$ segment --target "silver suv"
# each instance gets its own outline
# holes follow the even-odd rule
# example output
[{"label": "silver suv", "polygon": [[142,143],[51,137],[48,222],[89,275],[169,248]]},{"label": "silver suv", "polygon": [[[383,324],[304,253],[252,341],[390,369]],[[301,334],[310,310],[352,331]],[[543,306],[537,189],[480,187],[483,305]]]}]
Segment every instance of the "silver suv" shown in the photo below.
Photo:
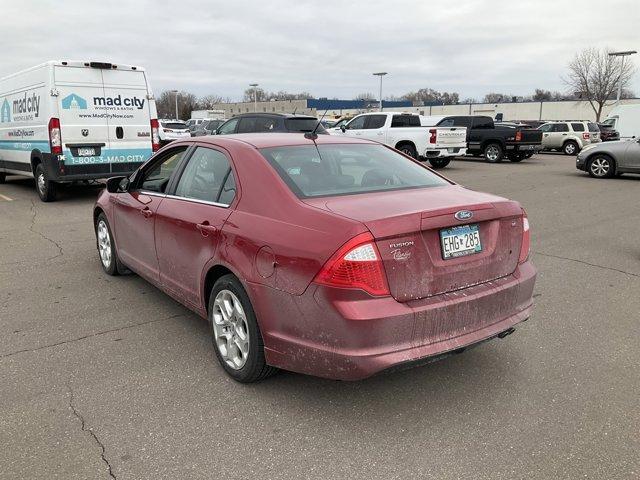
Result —
[{"label": "silver suv", "polygon": [[557,150],[561,151],[567,155],[576,155],[585,146],[591,144],[600,142],[600,131],[597,124],[593,122],[583,121],[556,121],[545,123],[537,129],[543,132],[542,141],[542,150]]}]

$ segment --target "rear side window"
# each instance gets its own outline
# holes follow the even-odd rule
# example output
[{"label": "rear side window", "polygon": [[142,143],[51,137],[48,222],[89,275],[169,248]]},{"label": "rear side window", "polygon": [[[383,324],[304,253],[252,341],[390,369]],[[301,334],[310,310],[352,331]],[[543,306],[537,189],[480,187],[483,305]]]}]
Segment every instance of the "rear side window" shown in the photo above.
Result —
[{"label": "rear side window", "polygon": [[383,115],[369,115],[366,120],[365,129],[377,129],[382,128],[385,124],[387,116]]},{"label": "rear side window", "polygon": [[580,123],[571,123],[571,124],[573,131],[577,132],[581,132],[585,131],[585,128],[584,124]]},{"label": "rear side window", "polygon": [[417,127],[421,126],[419,117],[415,115],[394,115],[392,119],[391,128],[412,127]]},{"label": "rear side window", "polygon": [[175,196],[210,202],[217,202],[223,186],[228,181],[228,176],[232,173],[229,161],[225,155],[219,151],[210,148],[198,147],[190,157],[177,185],[175,193]]},{"label": "rear side window", "polygon": [[285,118],[285,124],[286,130],[292,132],[310,132],[315,129],[316,133],[326,133],[326,131],[322,125],[318,126],[319,120],[312,118],[297,118]]},{"label": "rear side window", "polygon": [[300,198],[345,195],[379,191],[421,188],[448,185],[446,181],[396,152],[382,145],[360,144],[342,144],[338,145],[312,145],[265,148],[261,152],[295,194]]},{"label": "rear side window", "polygon": [[476,129],[492,129],[493,127],[493,120],[489,117],[485,117],[479,116],[473,118],[473,128]]},{"label": "rear side window", "polygon": [[277,119],[272,117],[258,117],[255,121],[255,132],[269,132],[273,131],[277,129]]}]

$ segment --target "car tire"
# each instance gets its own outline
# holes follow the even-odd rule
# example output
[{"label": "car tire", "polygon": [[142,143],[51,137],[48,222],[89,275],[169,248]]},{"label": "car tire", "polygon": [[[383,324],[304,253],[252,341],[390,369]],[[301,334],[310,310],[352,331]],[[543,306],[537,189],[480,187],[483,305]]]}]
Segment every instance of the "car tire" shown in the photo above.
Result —
[{"label": "car tire", "polygon": [[577,154],[580,150],[579,145],[574,141],[571,140],[566,142],[565,143],[562,148],[562,152],[566,155],[577,155]]},{"label": "car tire", "polygon": [[440,169],[444,168],[449,165],[450,161],[452,160],[448,158],[446,159],[429,159],[430,166],[434,169]]},{"label": "car tire", "polygon": [[503,150],[500,144],[496,143],[490,143],[485,146],[484,151],[484,156],[486,161],[490,163],[498,163],[502,161],[504,154]]},{"label": "car tire", "polygon": [[113,276],[130,274],[131,272],[120,260],[117,251],[115,243],[109,223],[104,213],[98,215],[94,228],[95,228],[97,246],[99,253],[101,264],[105,272],[109,275]]},{"label": "car tire", "polygon": [[57,184],[49,179],[42,163],[38,163],[34,173],[36,184],[36,190],[41,201],[46,202],[50,202],[55,200],[57,195]]},{"label": "car tire", "polygon": [[239,280],[232,274],[222,276],[216,281],[211,291],[209,298],[208,318],[211,330],[212,341],[216,357],[227,374],[235,380],[242,383],[253,383],[264,379],[275,374],[279,369],[267,365],[264,354],[264,343],[253,307],[245,290]]},{"label": "car tire", "polygon": [[414,159],[418,159],[418,155],[416,150],[414,146],[408,143],[404,143],[397,146],[397,150],[398,150],[404,154],[413,158]]},{"label": "car tire", "polygon": [[600,179],[605,178],[612,178],[615,174],[615,164],[614,160],[610,157],[606,155],[594,155],[589,161],[587,171],[591,177]]}]

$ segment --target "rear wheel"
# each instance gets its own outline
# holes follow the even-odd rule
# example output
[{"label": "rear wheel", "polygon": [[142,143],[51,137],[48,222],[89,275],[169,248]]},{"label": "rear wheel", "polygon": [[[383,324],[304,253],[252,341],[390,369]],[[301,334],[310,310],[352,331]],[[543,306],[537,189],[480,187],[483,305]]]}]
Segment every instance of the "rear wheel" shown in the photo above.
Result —
[{"label": "rear wheel", "polygon": [[615,172],[615,166],[613,160],[609,157],[605,155],[596,155],[591,159],[589,163],[588,170],[589,175],[595,178],[610,178],[614,176]]},{"label": "rear wheel", "polygon": [[208,316],[211,327],[213,344],[217,358],[227,374],[237,381],[243,383],[252,383],[268,377],[276,373],[277,369],[266,364],[264,353],[264,344],[254,311],[248,296],[239,280],[233,275],[229,274],[222,277],[215,282],[209,298],[209,309]]},{"label": "rear wheel", "polygon": [[415,159],[419,158],[416,150],[414,146],[408,143],[404,143],[397,146],[397,150],[398,150],[404,154],[413,158]]},{"label": "rear wheel", "polygon": [[501,162],[504,154],[501,146],[497,143],[490,143],[485,146],[484,151],[484,156],[486,160],[490,163],[496,163]]},{"label": "rear wheel", "polygon": [[563,146],[562,150],[565,155],[575,155],[579,152],[579,147],[577,143],[573,141],[567,141]]},{"label": "rear wheel", "polygon": [[50,202],[55,200],[57,192],[57,184],[49,179],[45,170],[41,162],[36,165],[35,173],[36,189],[38,194],[40,198],[43,202]]},{"label": "rear wheel", "polygon": [[440,169],[445,167],[449,164],[451,160],[447,158],[448,159],[429,159],[429,163],[430,163],[433,169]]}]

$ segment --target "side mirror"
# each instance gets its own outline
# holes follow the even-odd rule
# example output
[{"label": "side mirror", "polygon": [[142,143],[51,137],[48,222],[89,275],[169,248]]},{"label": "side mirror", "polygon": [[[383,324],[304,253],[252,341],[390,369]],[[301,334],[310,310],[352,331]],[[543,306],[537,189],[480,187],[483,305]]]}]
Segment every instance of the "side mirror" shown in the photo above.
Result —
[{"label": "side mirror", "polygon": [[340,126],[340,130],[344,133],[345,132],[347,128],[346,125],[345,126],[344,124]]},{"label": "side mirror", "polygon": [[128,191],[130,185],[130,181],[128,177],[113,177],[108,179],[106,184],[106,188],[109,193],[120,193]]}]

